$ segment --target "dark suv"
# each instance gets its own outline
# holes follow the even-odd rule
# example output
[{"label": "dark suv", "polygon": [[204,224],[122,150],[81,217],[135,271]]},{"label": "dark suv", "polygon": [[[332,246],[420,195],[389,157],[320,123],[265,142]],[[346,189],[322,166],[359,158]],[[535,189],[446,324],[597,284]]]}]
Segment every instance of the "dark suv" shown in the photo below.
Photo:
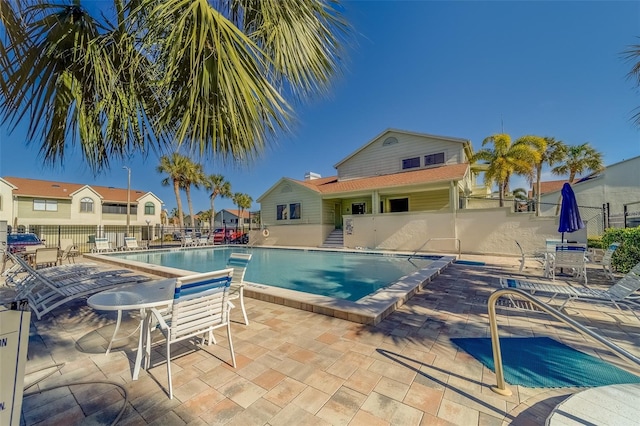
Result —
[{"label": "dark suv", "polygon": [[30,233],[12,233],[7,235],[7,241],[8,249],[10,253],[17,253],[26,250],[26,246],[40,245],[44,247],[44,243],[36,234]]}]

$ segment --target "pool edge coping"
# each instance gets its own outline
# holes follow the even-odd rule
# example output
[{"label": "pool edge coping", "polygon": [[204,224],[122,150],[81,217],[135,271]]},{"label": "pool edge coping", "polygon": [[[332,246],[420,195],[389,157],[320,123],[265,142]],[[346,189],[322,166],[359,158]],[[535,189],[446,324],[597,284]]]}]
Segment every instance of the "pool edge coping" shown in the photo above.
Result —
[{"label": "pool edge coping", "polygon": [[[455,256],[438,255],[439,259],[434,261],[426,267],[403,277],[394,283],[356,301],[351,301],[271,286],[259,283],[245,282],[244,295],[250,298],[330,316],[363,324],[376,325],[400,307],[456,260]],[[146,263],[111,257],[96,253],[85,253],[85,257],[99,261],[132,269],[166,278],[171,278],[198,273],[193,271],[155,265],[150,266]],[[324,250],[328,251],[379,254],[407,255],[407,253],[389,251],[341,250]],[[317,250],[312,247],[307,248],[295,247],[299,250]],[[425,252],[419,256],[429,256]]]}]

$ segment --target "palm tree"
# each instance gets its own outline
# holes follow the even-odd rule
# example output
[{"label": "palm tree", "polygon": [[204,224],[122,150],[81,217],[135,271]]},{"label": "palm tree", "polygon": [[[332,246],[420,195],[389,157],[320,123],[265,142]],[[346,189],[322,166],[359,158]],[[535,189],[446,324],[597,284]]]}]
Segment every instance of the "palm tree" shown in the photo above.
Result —
[{"label": "palm tree", "polygon": [[[42,140],[40,150],[46,161],[62,163],[66,146],[79,145],[88,164],[96,171],[108,167],[111,157],[124,158],[131,150],[145,151],[148,141],[153,136],[156,120],[149,119],[160,113],[161,109],[157,88],[153,87],[158,72],[146,54],[141,50],[127,18],[130,12],[129,2],[115,1],[116,14],[110,22],[105,23],[82,8],[79,1],[58,3],[41,0],[28,0],[17,2],[3,2],[2,22],[13,36],[5,60],[0,62],[0,74],[6,75],[4,91],[0,91],[0,113],[14,128],[26,119],[28,140]],[[13,14],[21,17],[19,31],[10,20]]]},{"label": "palm tree", "polygon": [[541,195],[540,191],[541,185],[542,168],[545,164],[551,167],[560,162],[565,158],[567,151],[567,147],[562,141],[557,141],[551,137],[546,137],[542,138],[538,136],[530,136],[532,135],[519,138],[518,140],[528,144],[539,153],[540,159],[534,164],[535,170],[535,180],[536,212],[536,216],[539,216],[540,211]]},{"label": "palm tree", "polygon": [[[244,232],[244,220],[243,213],[245,210],[250,208],[253,200],[248,194],[240,193],[234,193],[232,198],[234,203],[238,208],[239,212],[239,217],[238,222],[242,220],[242,228]],[[238,223],[236,223],[236,230],[237,232]]]},{"label": "palm tree", "polygon": [[[559,175],[569,175],[568,180],[572,185],[577,175],[581,175],[587,172],[598,172],[604,169],[602,154],[591,147],[589,143],[580,144],[567,147],[566,156],[563,160],[562,164],[553,168],[552,173]],[[556,210],[556,215],[559,214],[561,195]]]},{"label": "palm tree", "polygon": [[199,188],[204,180],[204,174],[202,165],[194,162],[187,158],[184,172],[184,176],[180,186],[184,190],[186,194],[191,222],[191,226],[195,226],[195,219],[192,202],[191,193],[191,187],[193,186]]},{"label": "palm tree", "polygon": [[179,220],[179,224],[180,228],[184,228],[184,215],[180,193],[180,189],[184,187],[184,183],[186,180],[186,175],[189,165],[191,162],[188,158],[176,152],[169,156],[162,156],[160,159],[160,164],[157,168],[158,173],[165,173],[169,176],[162,180],[162,185],[165,186],[173,185],[174,193],[177,204],[177,213]]},{"label": "palm tree", "polygon": [[504,207],[504,195],[509,192],[509,180],[512,174],[519,174],[530,176],[533,168],[533,164],[539,161],[539,153],[527,143],[523,141],[511,142],[511,137],[507,134],[495,134],[484,139],[482,143],[483,147],[489,144],[493,144],[493,149],[484,148],[480,150],[472,157],[471,161],[474,162],[481,160],[487,162],[487,169],[485,172],[485,184],[488,185],[495,182],[497,184],[499,193],[499,206]]},{"label": "palm tree", "polygon": [[589,143],[585,143],[580,145],[568,146],[566,154],[562,164],[553,168],[552,172],[557,175],[569,175],[568,181],[572,184],[577,175],[581,175],[587,172],[598,172],[604,169],[602,154],[591,147]]},{"label": "palm tree", "polygon": [[211,207],[211,212],[210,227],[213,231],[214,227],[215,214],[214,201],[217,196],[220,196],[222,198],[226,198],[231,197],[231,184],[225,180],[224,176],[220,174],[212,174],[205,177],[203,184],[208,191],[210,191],[210,195],[209,195]]},{"label": "palm tree", "polygon": [[[627,60],[633,63],[631,69],[627,75],[628,78],[632,79],[637,87],[640,87],[640,44],[630,46],[626,51],[623,52],[623,53]],[[632,118],[634,122],[637,126],[640,126],[640,109]]]},{"label": "palm tree", "polygon": [[174,141],[177,147],[187,144],[191,152],[237,161],[257,156],[267,143],[288,130],[293,117],[292,105],[327,92],[332,80],[344,62],[344,43],[352,30],[343,16],[339,1],[315,0],[285,1],[277,0],[248,1],[176,0],[113,0],[113,14],[103,13],[106,8],[84,9],[78,0],[22,0],[0,2],[0,18],[7,37],[0,47],[0,117],[15,127],[25,119],[29,127],[27,139],[42,141],[41,151],[46,160],[62,162],[66,147],[78,144],[90,166],[95,170],[108,167],[111,158],[166,148],[165,141]]}]

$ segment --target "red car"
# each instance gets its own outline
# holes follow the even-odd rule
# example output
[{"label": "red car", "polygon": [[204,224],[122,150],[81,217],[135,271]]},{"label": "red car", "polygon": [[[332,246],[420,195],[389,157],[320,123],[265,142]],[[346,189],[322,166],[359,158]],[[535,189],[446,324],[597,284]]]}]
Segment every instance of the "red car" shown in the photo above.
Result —
[{"label": "red car", "polygon": [[233,228],[227,228],[226,230],[222,228],[218,228],[214,230],[213,238],[214,244],[220,244],[239,243],[244,244],[248,243],[248,234],[244,233],[240,230],[236,230]]}]

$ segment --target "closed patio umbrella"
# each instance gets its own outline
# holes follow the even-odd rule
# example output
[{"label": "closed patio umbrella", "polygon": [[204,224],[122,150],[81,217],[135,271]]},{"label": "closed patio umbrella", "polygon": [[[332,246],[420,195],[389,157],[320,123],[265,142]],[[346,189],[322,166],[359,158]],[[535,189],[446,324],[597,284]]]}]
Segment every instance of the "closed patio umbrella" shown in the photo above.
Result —
[{"label": "closed patio umbrella", "polygon": [[584,228],[585,226],[581,219],[575,195],[569,183],[564,183],[561,193],[562,197],[558,232],[562,232],[562,240],[564,243],[564,233],[567,232],[571,233]]}]

